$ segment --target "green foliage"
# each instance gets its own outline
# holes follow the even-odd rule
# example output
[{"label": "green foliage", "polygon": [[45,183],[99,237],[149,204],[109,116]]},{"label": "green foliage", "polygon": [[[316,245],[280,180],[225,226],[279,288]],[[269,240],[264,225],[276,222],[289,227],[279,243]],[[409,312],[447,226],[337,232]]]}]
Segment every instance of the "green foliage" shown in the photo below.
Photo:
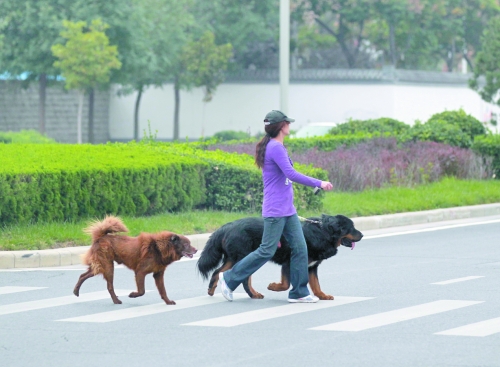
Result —
[{"label": "green foliage", "polygon": [[[197,208],[207,208],[215,210],[242,211],[251,212],[260,211],[262,202],[262,177],[251,156],[244,154],[230,154],[220,151],[207,151],[200,149],[201,144],[139,143],[97,145],[33,144],[0,144],[0,155],[2,159],[0,170],[0,224],[23,223],[45,221],[73,221],[83,218],[108,214],[131,215],[148,215],[170,211],[182,211]],[[298,185],[295,196],[297,208],[319,209],[321,205],[320,197],[312,195],[311,191]],[[323,170],[299,165],[297,169],[305,174],[325,180],[328,175]]]},{"label": "green foliage", "polygon": [[241,140],[245,140],[249,139],[249,134],[245,132],[241,131],[227,130],[223,130],[225,131],[220,131],[214,134],[213,137],[216,141],[222,141]]},{"label": "green foliage", "polygon": [[471,148],[475,151],[479,153],[484,156],[488,156],[493,157],[492,167],[495,173],[496,179],[500,179],[500,135],[492,135],[479,136],[475,139],[473,144]]},{"label": "green foliage", "polygon": [[275,0],[247,0],[243,1],[227,0],[195,0],[191,11],[196,21],[194,29],[202,32],[208,30],[215,34],[218,44],[232,44],[234,51],[234,58],[228,67],[234,69],[246,69],[252,64],[259,69],[277,66],[273,63],[277,58],[279,23],[279,6]]},{"label": "green foliage", "polygon": [[379,119],[363,120],[351,120],[345,123],[340,124],[330,130],[329,134],[337,135],[341,135],[361,133],[389,133],[394,135],[398,135],[409,130],[410,126],[400,121],[389,118],[377,118]]},{"label": "green foliage", "polygon": [[224,72],[227,68],[229,60],[232,55],[232,48],[231,44],[219,45],[215,45],[215,35],[211,32],[207,30],[198,41],[193,41],[187,44],[183,51],[182,60],[184,67],[184,71],[181,77],[181,81],[187,88],[196,87],[204,87],[205,93],[203,101],[207,102],[211,101],[217,87],[224,79]]},{"label": "green foliage", "polygon": [[43,221],[64,220],[73,221],[79,218],[109,214],[147,215],[161,212],[191,209],[205,200],[205,183],[203,173],[208,164],[200,160],[172,154],[158,154],[144,145],[137,144],[79,145],[47,144],[42,145],[26,144],[0,144],[0,154],[3,158],[3,163],[0,167],[0,223],[21,223]]},{"label": "green foliage", "polygon": [[62,74],[66,81],[66,88],[83,90],[101,85],[105,85],[109,82],[111,69],[120,69],[122,63],[117,59],[118,53],[117,46],[109,46],[109,40],[104,31],[110,27],[99,19],[95,19],[91,23],[86,32],[87,23],[82,21],[77,22],[63,21],[63,25],[65,29],[61,32],[61,36],[66,39],[65,45],[57,44],[52,47],[52,51],[55,57],[60,60],[54,62],[54,66],[62,71]]},{"label": "green foliage", "polygon": [[439,120],[458,127],[464,133],[473,141],[476,136],[485,134],[486,130],[482,123],[474,117],[468,114],[462,109],[455,111],[446,111],[432,115],[428,121],[428,122],[437,121]]},{"label": "green foliage", "polygon": [[458,127],[443,120],[433,119],[424,124],[417,120],[410,130],[400,136],[401,141],[411,140],[416,141],[431,141],[448,144],[454,146],[458,146],[464,148],[468,148],[471,146],[472,142],[471,138]]},{"label": "green foliage", "polygon": [[[469,82],[470,87],[479,92],[483,100],[498,104],[500,103],[497,96],[500,89],[500,65],[498,61],[500,58],[500,18],[497,17],[491,20],[481,39],[482,49],[478,54],[476,60],[473,77]],[[484,87],[479,81],[480,78],[485,78],[485,83]]]},{"label": "green foliage", "polygon": [[[247,154],[227,153],[220,150],[213,151],[205,150],[207,142],[199,142],[187,144],[159,144],[154,148],[168,152],[173,151],[184,156],[197,157],[210,165],[209,169],[205,171],[206,191],[206,202],[200,207],[212,210],[245,211],[261,211],[263,187],[261,171],[255,166],[253,156]],[[320,197],[311,194],[311,189],[300,185],[295,185],[295,204],[297,209],[314,208],[321,208],[321,203]],[[308,166],[297,164],[296,169],[302,173],[323,180],[327,180],[327,174],[324,170]]]},{"label": "green foliage", "polygon": [[376,137],[387,136],[391,135],[387,133],[383,134],[377,133],[372,134],[363,132],[342,135],[330,135],[307,138],[296,138],[287,140],[286,143],[287,149],[292,152],[305,151],[314,148],[324,151],[331,151],[343,146],[352,146]]},{"label": "green foliage", "polygon": [[9,143],[22,143],[20,144],[29,143],[55,143],[55,140],[47,137],[34,130],[22,130],[19,132],[0,132],[0,142]]}]

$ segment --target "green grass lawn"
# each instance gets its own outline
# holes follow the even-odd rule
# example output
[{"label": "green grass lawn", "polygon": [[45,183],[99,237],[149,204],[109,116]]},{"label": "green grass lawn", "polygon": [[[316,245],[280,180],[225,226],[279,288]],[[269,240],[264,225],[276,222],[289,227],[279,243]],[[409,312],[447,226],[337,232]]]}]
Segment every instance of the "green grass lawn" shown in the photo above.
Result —
[{"label": "green grass lawn", "polygon": [[[323,192],[323,210],[319,212],[298,212],[302,216],[316,216],[324,213],[333,215],[342,214],[352,218],[356,217],[425,210],[500,202],[500,180],[476,181],[470,181],[458,180],[449,178],[436,183],[410,188],[394,187],[375,190],[367,190],[359,193],[329,192]],[[90,245],[90,237],[83,233],[83,229],[95,218],[73,223],[41,223],[30,225],[1,227],[0,232],[0,250],[22,250],[43,249],[74,246]],[[260,216],[260,213],[193,211],[192,212],[170,213],[147,217],[121,217],[133,236],[143,232],[154,232],[162,230],[167,230],[187,235],[191,234],[211,232],[223,224],[247,216]]]}]

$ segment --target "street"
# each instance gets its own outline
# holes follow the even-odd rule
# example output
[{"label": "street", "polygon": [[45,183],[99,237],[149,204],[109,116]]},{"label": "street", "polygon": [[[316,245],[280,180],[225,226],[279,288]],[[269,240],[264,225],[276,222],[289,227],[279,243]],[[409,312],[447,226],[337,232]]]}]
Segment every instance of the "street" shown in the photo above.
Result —
[{"label": "street", "polygon": [[121,366],[368,366],[500,366],[500,217],[496,216],[363,232],[365,236],[353,250],[341,246],[337,255],[321,263],[318,273],[322,291],[335,296],[335,301],[321,301],[316,304],[288,304],[286,292],[276,293],[267,290],[267,284],[280,280],[280,267],[268,263],[253,276],[252,286],[266,297],[261,300],[249,299],[241,286],[236,290],[234,303],[224,301],[218,290],[213,298],[206,294],[208,284],[196,272],[196,259],[180,261],[169,266],[165,274],[166,294],[178,304],[168,307],[160,299],[151,274],[146,279],[147,295],[133,300],[127,296],[135,287],[133,271],[116,266],[114,285],[123,304],[113,305],[102,276],[91,278],[81,287],[79,299],[72,294],[75,283],[85,268],[81,266],[55,268],[9,269],[0,271],[0,365],[4,367]]}]

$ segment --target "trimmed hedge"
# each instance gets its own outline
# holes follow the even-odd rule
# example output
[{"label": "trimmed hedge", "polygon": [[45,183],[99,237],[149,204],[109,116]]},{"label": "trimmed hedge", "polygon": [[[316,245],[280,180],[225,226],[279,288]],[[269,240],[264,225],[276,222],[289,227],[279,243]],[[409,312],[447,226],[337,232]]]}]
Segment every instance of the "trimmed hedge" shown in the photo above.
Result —
[{"label": "trimmed hedge", "polygon": [[476,137],[473,144],[471,148],[475,151],[479,153],[484,156],[488,156],[493,158],[492,164],[496,179],[500,179],[500,135],[494,135],[489,135]]},{"label": "trimmed hedge", "polygon": [[[176,153],[199,158],[207,162],[210,167],[205,173],[206,191],[206,201],[201,207],[213,210],[242,211],[261,211],[263,195],[262,172],[255,166],[253,156],[247,154],[229,153],[219,150],[206,150],[207,144],[198,142],[189,144],[157,144],[156,149],[167,151],[175,150]],[[294,185],[295,205],[298,210],[306,209],[313,210],[319,210],[322,206],[321,196],[312,195],[312,189],[301,185]],[[303,174],[327,181],[328,176],[326,171],[310,166],[296,164],[296,169]]]},{"label": "trimmed hedge", "polygon": [[[200,208],[235,211],[260,211],[262,200],[262,180],[260,170],[254,166],[252,157],[244,154],[230,154],[219,151],[206,151],[187,144],[152,143],[148,144],[131,143],[127,144],[83,145],[48,144],[43,145],[25,144],[0,144],[0,224],[21,223],[44,221],[69,221],[108,214],[133,215],[147,215],[170,211],[178,211]],[[296,184],[296,205],[298,209],[321,209],[321,198],[312,194],[312,189]],[[320,169],[298,165],[298,169],[305,174],[326,180],[328,174]]]},{"label": "trimmed hedge", "polygon": [[206,201],[205,191],[204,172],[209,166],[202,160],[167,154],[160,155],[138,144],[79,145],[47,144],[43,145],[23,144],[0,144],[0,155],[3,163],[0,167],[0,223],[5,224],[14,223],[61,220],[73,221],[77,219],[108,214],[145,215],[168,211],[189,209]]}]

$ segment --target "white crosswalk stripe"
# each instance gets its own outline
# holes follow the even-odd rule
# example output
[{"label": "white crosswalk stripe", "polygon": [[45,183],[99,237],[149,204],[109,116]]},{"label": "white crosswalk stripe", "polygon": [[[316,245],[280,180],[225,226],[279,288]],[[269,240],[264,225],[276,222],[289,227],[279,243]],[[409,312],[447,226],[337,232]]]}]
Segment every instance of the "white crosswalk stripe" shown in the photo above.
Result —
[{"label": "white crosswalk stripe", "polygon": [[4,286],[0,287],[0,295],[14,293],[29,291],[41,289],[45,289],[48,287],[32,287],[14,286]]},{"label": "white crosswalk stripe", "polygon": [[[4,305],[0,306],[0,315],[4,315],[28,311],[73,304],[77,303],[88,302],[107,298],[111,299],[108,291],[101,291],[97,292],[81,294],[79,298],[73,295],[47,299]],[[120,290],[114,290],[117,296],[129,295],[130,291]]]},{"label": "white crosswalk stripe", "polygon": [[371,315],[348,320],[320,326],[309,329],[310,330],[345,331],[360,331],[378,327],[422,317],[453,310],[481,303],[484,301],[441,300],[419,305]]},{"label": "white crosswalk stripe", "polygon": [[[309,330],[338,331],[362,331],[423,317],[438,314],[482,303],[485,301],[455,300],[439,300],[431,302],[374,314],[309,328]],[[285,304],[281,306],[271,307],[219,317],[181,324],[185,326],[220,327],[231,327],[284,317],[374,299],[374,297],[348,297],[336,296],[334,301],[323,301],[313,304]],[[107,323],[199,307],[214,305],[227,302],[221,295],[217,293],[214,297],[204,296],[176,300],[176,305],[167,305],[163,302],[141,306],[127,305],[119,306],[112,311],[102,312],[56,320],[60,322],[87,323]],[[105,291],[85,293],[78,297],[73,295],[4,305],[0,305],[0,316],[11,314],[94,301],[105,299],[110,299],[109,292]],[[433,335],[469,337],[484,337],[500,333],[500,317],[497,317],[438,332]],[[46,289],[46,287],[8,286],[1,286],[0,295]],[[438,282],[446,284],[477,278],[481,276],[473,276]],[[234,299],[244,299],[248,297],[246,293],[234,293]],[[130,290],[116,290],[117,296],[128,296]]]},{"label": "white crosswalk stripe", "polygon": [[430,284],[437,285],[446,285],[454,283],[460,282],[477,279],[479,278],[483,278],[485,276],[467,276],[469,277],[458,278],[445,281],[438,282],[432,283]]},{"label": "white crosswalk stripe", "polygon": [[[220,295],[216,295],[212,297],[208,296],[197,297],[186,299],[176,300],[176,305],[167,305],[163,302],[155,304],[143,306],[133,307],[118,310],[65,319],[57,320],[55,321],[78,322],[102,323],[139,317],[161,313],[176,311],[189,308],[214,304],[222,302],[228,302]],[[233,295],[235,299],[248,297],[246,293],[234,293]]]},{"label": "white crosswalk stripe", "polygon": [[483,337],[495,334],[500,332],[500,317],[499,317],[463,326],[459,327],[436,333],[434,334],[441,335],[468,336],[479,337]]},{"label": "white crosswalk stripe", "polygon": [[281,317],[333,307],[366,300],[373,299],[372,297],[340,297],[336,296],[334,301],[321,301],[317,303],[309,304],[289,304],[282,306],[262,309],[226,316],[199,321],[185,324],[183,325],[194,326],[230,327]]}]

